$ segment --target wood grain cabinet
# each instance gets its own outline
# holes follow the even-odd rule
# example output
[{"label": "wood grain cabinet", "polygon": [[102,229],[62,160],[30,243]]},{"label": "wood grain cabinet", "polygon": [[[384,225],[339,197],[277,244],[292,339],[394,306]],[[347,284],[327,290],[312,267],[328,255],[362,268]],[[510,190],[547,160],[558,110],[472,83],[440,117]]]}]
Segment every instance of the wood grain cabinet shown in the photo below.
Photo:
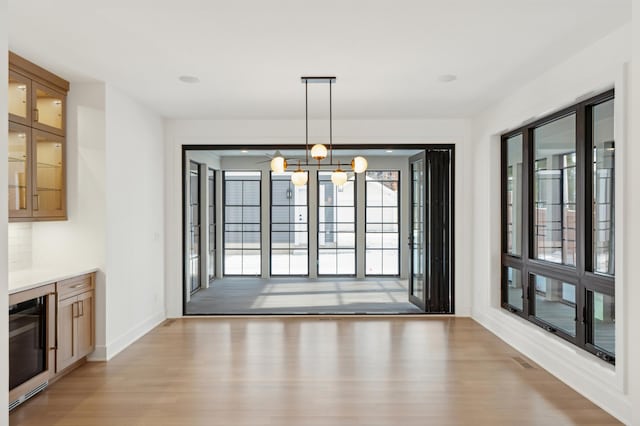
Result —
[{"label": "wood grain cabinet", "polygon": [[56,283],[57,301],[57,330],[56,373],[61,371],[80,360],[93,351],[95,347],[95,274],[89,274]]},{"label": "wood grain cabinet", "polygon": [[67,216],[66,207],[65,157],[66,137],[66,95],[69,89],[69,82],[10,52],[9,57],[9,117],[8,151],[9,171],[9,221],[65,220]]}]

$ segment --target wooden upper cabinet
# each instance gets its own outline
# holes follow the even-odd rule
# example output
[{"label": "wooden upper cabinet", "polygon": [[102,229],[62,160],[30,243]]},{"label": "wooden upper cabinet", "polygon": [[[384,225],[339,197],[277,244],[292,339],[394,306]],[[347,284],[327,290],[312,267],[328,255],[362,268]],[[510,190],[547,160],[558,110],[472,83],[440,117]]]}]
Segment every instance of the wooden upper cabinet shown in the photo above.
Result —
[{"label": "wooden upper cabinet", "polygon": [[69,89],[69,83],[61,78],[9,51],[9,138],[9,221],[34,221],[66,219],[66,167],[65,163],[66,141],[66,94]]}]

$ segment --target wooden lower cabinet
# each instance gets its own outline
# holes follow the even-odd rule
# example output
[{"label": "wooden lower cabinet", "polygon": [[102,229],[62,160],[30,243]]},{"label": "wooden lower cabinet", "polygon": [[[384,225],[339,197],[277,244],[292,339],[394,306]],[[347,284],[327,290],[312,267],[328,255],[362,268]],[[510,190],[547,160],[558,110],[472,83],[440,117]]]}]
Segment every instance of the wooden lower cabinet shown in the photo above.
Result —
[{"label": "wooden lower cabinet", "polygon": [[95,347],[95,303],[94,274],[88,275],[57,283],[57,293],[58,297],[57,308],[57,334],[56,373],[60,372],[71,365],[80,360],[93,351]]}]

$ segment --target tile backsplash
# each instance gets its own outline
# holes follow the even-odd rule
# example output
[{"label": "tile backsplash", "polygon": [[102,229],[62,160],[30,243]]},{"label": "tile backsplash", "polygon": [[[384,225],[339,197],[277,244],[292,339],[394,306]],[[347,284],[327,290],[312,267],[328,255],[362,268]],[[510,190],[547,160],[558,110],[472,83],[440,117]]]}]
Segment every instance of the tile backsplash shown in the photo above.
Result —
[{"label": "tile backsplash", "polygon": [[8,226],[8,268],[10,272],[18,270],[27,269],[32,266],[32,223],[10,223]]}]

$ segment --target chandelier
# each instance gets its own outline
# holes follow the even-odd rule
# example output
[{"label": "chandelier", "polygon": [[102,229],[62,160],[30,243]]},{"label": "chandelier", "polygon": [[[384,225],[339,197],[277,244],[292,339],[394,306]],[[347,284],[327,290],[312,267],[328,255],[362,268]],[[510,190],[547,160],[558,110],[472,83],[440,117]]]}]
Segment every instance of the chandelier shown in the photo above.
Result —
[{"label": "chandelier", "polygon": [[[336,81],[336,77],[332,76],[326,77],[308,77],[302,76],[301,80],[305,85],[305,159],[304,166],[310,166],[309,157],[316,161],[319,169],[321,165],[338,166],[334,170],[331,176],[331,180],[335,185],[341,186],[348,181],[348,174],[341,167],[340,161],[336,164],[333,163],[332,113],[332,86]],[[329,84],[329,145],[328,149],[324,144],[315,144],[309,150],[308,87],[309,83]],[[276,151],[270,163],[272,171],[276,173],[282,173],[286,170],[288,165],[286,160],[280,151]],[[298,160],[298,166],[291,176],[292,183],[296,186],[302,186],[306,184],[308,179],[308,175],[302,168],[302,164]],[[368,164],[366,159],[361,156],[356,156],[351,161],[351,168],[356,173],[361,173],[366,171]],[[321,163],[328,157],[329,163]]]}]

